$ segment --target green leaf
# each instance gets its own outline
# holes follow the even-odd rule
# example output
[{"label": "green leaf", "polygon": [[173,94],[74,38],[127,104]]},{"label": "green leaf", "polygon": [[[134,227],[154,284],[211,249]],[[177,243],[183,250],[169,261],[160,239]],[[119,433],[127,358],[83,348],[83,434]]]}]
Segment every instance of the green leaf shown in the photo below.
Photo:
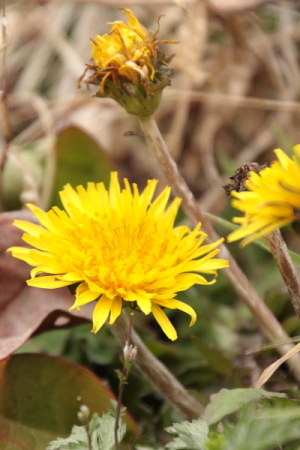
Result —
[{"label": "green leaf", "polygon": [[[152,447],[146,446],[137,445],[136,447],[135,445],[135,450],[152,450],[154,449],[153,445]],[[155,450],[162,450],[166,447],[155,447]]]},{"label": "green leaf", "polygon": [[[275,404],[271,407],[267,405],[257,408],[257,404],[252,404],[248,405],[242,409],[240,419],[235,426],[225,424],[225,433],[226,443],[225,450],[275,450],[286,444],[297,440],[299,445],[300,431],[299,423],[300,413],[300,407],[290,407],[286,408],[280,404]],[[286,399],[289,404],[291,400]]]},{"label": "green leaf", "polygon": [[[115,444],[114,437],[115,417],[110,413],[104,413],[100,419],[97,413],[94,413],[87,427],[83,426],[79,427],[75,425],[72,429],[71,435],[66,439],[57,439],[53,441],[47,446],[47,450],[60,450],[83,449],[87,448],[91,450],[112,450]],[[120,421],[118,432],[118,442],[121,443],[126,431],[126,424]]]},{"label": "green leaf", "polygon": [[205,450],[223,450],[225,446],[225,438],[224,434],[222,434],[214,432],[210,432],[209,435],[209,441],[207,441],[204,445]]},{"label": "green leaf", "polygon": [[222,352],[211,345],[207,344],[204,340],[194,336],[193,340],[209,364],[209,367],[215,371],[216,373],[229,376],[233,374],[234,366],[232,362],[222,354]]},{"label": "green leaf", "polygon": [[[115,417],[108,413],[103,414],[102,418],[97,421],[94,425],[95,432],[94,433],[94,438],[93,443],[95,450],[101,449],[102,450],[111,450],[114,446],[114,437]],[[126,431],[126,425],[120,420],[118,432],[118,442],[121,442],[124,435]]]},{"label": "green leaf", "polygon": [[208,439],[208,426],[203,419],[200,418],[191,422],[184,421],[179,423],[174,423],[173,426],[166,428],[166,431],[172,434],[178,434],[178,437],[174,438],[174,440],[166,445],[165,447],[169,449],[182,449],[205,450],[204,444]]},{"label": "green leaf", "polygon": [[[101,413],[106,412],[111,405],[110,401],[113,396],[112,392],[90,371],[78,365],[67,362],[59,358],[35,354],[18,354],[6,359],[0,362],[0,450],[13,450],[23,448],[34,450],[44,450],[48,442],[58,437],[68,437],[74,424],[79,424],[77,414],[79,407],[78,396],[80,396],[83,404],[88,406],[91,413],[96,412]],[[127,412],[124,419],[131,434],[137,435],[137,426]]]},{"label": "green leaf", "polygon": [[207,406],[204,413],[204,418],[209,425],[216,423],[226,416],[235,412],[248,403],[255,400],[266,399],[270,399],[274,397],[283,398],[287,396],[284,394],[270,392],[260,389],[241,388],[231,390],[225,389],[221,389],[221,391],[216,394],[211,395],[210,402]]},{"label": "green leaf", "polygon": [[65,439],[59,438],[49,443],[46,450],[64,450],[79,449],[77,450],[84,449],[89,449],[89,440],[87,431],[84,426],[79,426],[75,425],[72,429],[70,437]]},{"label": "green leaf", "polygon": [[113,169],[112,165],[108,158],[96,142],[87,134],[80,129],[74,126],[66,129],[58,136],[57,145],[57,167],[56,178],[54,188],[54,196],[52,204],[57,206],[61,205],[60,199],[58,193],[62,189],[65,184],[70,183],[74,188],[78,185],[85,185],[89,182],[104,182],[107,187],[110,179],[110,173]]}]

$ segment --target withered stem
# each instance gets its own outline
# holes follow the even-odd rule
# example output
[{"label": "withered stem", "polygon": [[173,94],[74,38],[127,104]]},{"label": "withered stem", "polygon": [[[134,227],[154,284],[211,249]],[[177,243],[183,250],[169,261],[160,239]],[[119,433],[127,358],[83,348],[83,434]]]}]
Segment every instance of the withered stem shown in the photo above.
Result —
[{"label": "withered stem", "polygon": [[[172,188],[175,195],[182,199],[182,206],[186,214],[194,224],[201,222],[203,231],[207,234],[209,242],[214,242],[220,238],[214,230],[209,220],[205,217],[192,193],[180,173],[176,164],[172,158],[163,139],[155,121],[152,116],[144,116],[140,118],[140,125],[149,148],[153,151],[159,164],[163,171],[167,181]],[[233,288],[250,310],[256,319],[264,335],[271,341],[286,341],[289,337],[269,308],[265,304],[229,252],[226,246],[222,243],[221,248],[220,257],[229,261],[230,267],[223,270]],[[287,362],[295,378],[300,382],[300,355],[296,355]],[[276,347],[279,353],[283,355],[293,347],[290,343]]]},{"label": "withered stem", "polygon": [[279,228],[265,238],[267,242],[272,253],[274,259],[279,269],[283,279],[288,291],[292,304],[298,317],[300,317],[300,284],[296,269],[293,264],[285,242],[282,237],[281,233]]},{"label": "withered stem", "polygon": [[[135,365],[153,385],[157,392],[161,394],[169,403],[184,414],[190,420],[198,418],[203,412],[203,407],[197,400],[188,393],[184,387],[152,353],[147,348],[133,328],[131,329],[131,343],[139,348],[135,362]],[[128,318],[126,314],[123,310],[117,321],[111,327],[113,333],[124,348],[127,338],[128,322]]]}]

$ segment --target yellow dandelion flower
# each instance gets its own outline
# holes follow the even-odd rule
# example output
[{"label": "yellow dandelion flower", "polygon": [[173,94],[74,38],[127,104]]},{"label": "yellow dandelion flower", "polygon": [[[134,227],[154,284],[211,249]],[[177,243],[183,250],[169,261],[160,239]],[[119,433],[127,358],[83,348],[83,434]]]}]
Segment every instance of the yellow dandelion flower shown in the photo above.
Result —
[{"label": "yellow dandelion flower", "polygon": [[84,81],[88,84],[99,85],[99,90],[96,95],[100,97],[111,97],[119,103],[131,114],[146,115],[153,113],[159,104],[163,88],[171,84],[169,76],[172,71],[167,67],[172,58],[167,58],[156,48],[160,42],[174,43],[170,41],[156,41],[156,33],[152,33],[142,26],[129,8],[120,8],[127,15],[128,25],[120,21],[110,22],[111,28],[109,34],[97,35],[90,42],[92,46],[92,56],[94,64],[87,64],[87,68],[80,80],[85,76],[86,71],[90,70],[94,73]]},{"label": "yellow dandelion flower", "polygon": [[236,198],[232,201],[232,206],[241,211],[245,216],[233,218],[233,222],[238,223],[240,228],[232,232],[227,238],[228,242],[232,242],[242,238],[243,240],[240,245],[244,246],[258,238],[267,235],[276,229],[292,222],[296,220],[300,209],[300,145],[294,146],[294,154],[291,159],[280,149],[275,150],[278,160],[273,162],[270,167],[264,169],[258,173],[250,172],[249,180],[245,184],[247,191],[243,192],[232,191],[231,195]]},{"label": "yellow dandelion flower", "polygon": [[155,39],[139,22],[130,9],[122,8],[128,17],[128,25],[120,21],[113,22],[109,22],[111,26],[110,35],[106,34],[102,36],[98,35],[90,42],[93,48],[92,55],[94,62],[97,67],[104,75],[100,84],[100,91],[103,95],[105,82],[108,77],[112,78],[114,82],[118,82],[118,75],[123,76],[136,83],[139,78],[149,78],[153,80],[155,74],[155,70],[151,58],[156,57],[156,46]]},{"label": "yellow dandelion flower", "polygon": [[[28,205],[42,225],[17,220],[13,223],[25,232],[22,239],[33,248],[14,247],[9,249],[14,256],[36,267],[31,272],[31,279],[27,281],[28,285],[42,288],[51,289],[78,283],[75,302],[70,310],[78,309],[89,302],[96,301],[93,316],[93,332],[96,333],[108,319],[112,325],[120,314],[123,305],[137,306],[145,314],[152,313],[167,336],[173,340],[177,338],[177,333],[162,308],[179,309],[190,315],[191,319],[190,326],[195,323],[197,313],[187,304],[175,299],[176,293],[187,289],[195,284],[209,285],[216,281],[217,269],[229,266],[227,261],[213,258],[219,251],[218,247],[222,239],[212,244],[202,245],[206,235],[200,231],[200,224],[192,231],[186,226],[174,227],[174,222],[181,200],[177,198],[167,207],[171,188],[167,188],[152,202],[157,180],[150,180],[142,193],[139,193],[136,183],[132,185],[124,178],[124,189],[120,188],[116,172],[111,175],[110,187],[107,191],[103,183],[89,183],[86,190],[81,185],[74,189],[67,184],[60,194],[65,211],[54,206],[48,213],[32,205]],[[203,274],[212,275],[210,282]]]}]

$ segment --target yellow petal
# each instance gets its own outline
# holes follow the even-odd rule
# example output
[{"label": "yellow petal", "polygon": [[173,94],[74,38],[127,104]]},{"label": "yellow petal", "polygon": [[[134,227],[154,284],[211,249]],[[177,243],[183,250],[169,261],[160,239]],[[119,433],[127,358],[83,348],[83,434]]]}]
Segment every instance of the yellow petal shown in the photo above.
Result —
[{"label": "yellow petal", "polygon": [[64,281],[54,278],[56,277],[50,276],[46,276],[42,277],[39,277],[28,280],[27,281],[27,285],[29,286],[47,289],[54,289],[70,285],[73,282]]},{"label": "yellow petal", "polygon": [[135,189],[134,196],[139,198],[139,205],[144,213],[147,209],[153,197],[158,181],[156,180],[148,180],[147,186],[146,187],[139,197],[139,195],[137,188]]},{"label": "yellow petal", "polygon": [[97,292],[93,292],[89,290],[87,283],[82,283],[77,287],[76,292],[76,299],[69,311],[71,311],[82,306],[99,298],[99,293]]},{"label": "yellow petal", "polygon": [[189,326],[191,327],[195,324],[197,317],[195,310],[189,305],[176,299],[169,299],[171,300],[166,300],[164,301],[160,300],[156,302],[161,306],[171,309],[178,309],[190,315],[191,319]]},{"label": "yellow petal", "polygon": [[163,214],[165,210],[170,194],[172,188],[166,187],[161,193],[152,204],[149,209],[149,213],[153,214],[155,218]]},{"label": "yellow petal", "polygon": [[119,184],[117,172],[112,172],[111,174],[111,178],[109,190],[109,198],[111,207],[117,209],[119,205],[120,199],[120,184]]},{"label": "yellow petal", "polygon": [[211,271],[215,272],[217,268],[218,269],[229,267],[229,263],[227,260],[221,259],[210,259],[201,265],[199,269],[202,273],[212,273]]},{"label": "yellow petal", "polygon": [[93,327],[91,331],[91,332],[96,333],[97,333],[106,321],[108,317],[111,310],[113,300],[108,298],[104,295],[102,295],[100,299],[98,301],[94,309],[93,314]]},{"label": "yellow petal", "polygon": [[173,341],[177,339],[177,333],[174,327],[166,315],[163,311],[158,305],[154,304],[152,304],[152,312],[156,320],[168,338]]},{"label": "yellow petal", "polygon": [[41,236],[37,237],[28,234],[24,234],[22,237],[23,241],[30,245],[30,246],[40,249],[38,250],[43,250],[48,251],[49,249],[49,245],[42,240]]},{"label": "yellow petal", "polygon": [[7,252],[11,252],[13,257],[15,257],[22,260],[26,262],[30,265],[35,266],[37,265],[36,260],[32,257],[31,252],[31,250],[23,247],[12,247],[8,249],[7,248]]},{"label": "yellow petal", "polygon": [[61,279],[65,281],[71,281],[72,283],[76,283],[82,281],[82,274],[78,272],[69,272],[65,274],[60,276],[60,280]]},{"label": "yellow petal", "polygon": [[148,34],[145,29],[134,15],[130,9],[126,8],[119,8],[124,11],[124,12],[128,17],[128,23],[131,28],[144,40],[145,39],[147,39]]},{"label": "yellow petal", "polygon": [[55,230],[52,225],[52,223],[49,217],[49,213],[47,213],[42,210],[36,206],[31,204],[27,204],[26,206],[31,210],[38,219],[42,225],[51,231],[55,231]]},{"label": "yellow petal", "polygon": [[184,273],[177,276],[176,290],[179,291],[185,290],[190,287],[194,284],[210,285],[215,283],[217,281],[214,279],[210,281],[206,280],[202,275],[193,273],[190,273],[186,274]]},{"label": "yellow petal", "polygon": [[[31,270],[31,277],[34,278],[38,275],[41,274],[46,273],[53,274],[59,276],[61,272],[61,270],[56,270],[56,267],[51,267],[48,265],[46,266],[39,266]],[[66,279],[63,281],[73,281],[71,280],[66,280]]]},{"label": "yellow petal", "polygon": [[291,160],[286,153],[285,153],[280,149],[275,149],[274,151],[280,163],[284,169],[287,169],[289,165],[291,162]]},{"label": "yellow petal", "polygon": [[146,315],[148,315],[151,311],[151,304],[152,306],[150,299],[145,298],[144,298],[137,299],[137,303],[142,312]]},{"label": "yellow petal", "polygon": [[122,299],[119,297],[117,297],[113,300],[111,308],[110,319],[109,323],[111,326],[120,315],[122,310]]},{"label": "yellow petal", "polygon": [[43,227],[34,223],[29,222],[21,220],[14,220],[13,223],[13,225],[30,234],[33,236],[38,237],[40,236],[40,234],[46,231]]}]

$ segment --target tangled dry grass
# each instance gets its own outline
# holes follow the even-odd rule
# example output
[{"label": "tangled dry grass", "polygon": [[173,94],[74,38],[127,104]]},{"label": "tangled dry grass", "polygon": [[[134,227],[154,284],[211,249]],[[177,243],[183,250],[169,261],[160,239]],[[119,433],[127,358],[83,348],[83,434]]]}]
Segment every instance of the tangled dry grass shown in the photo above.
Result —
[{"label": "tangled dry grass", "polygon": [[[154,31],[157,27],[157,17],[163,15],[158,38],[179,41],[176,45],[168,45],[164,49],[167,54],[174,53],[172,86],[165,90],[162,103],[155,116],[172,153],[189,185],[208,211],[220,214],[227,200],[220,186],[224,183],[224,178],[246,161],[268,162],[270,150],[280,145],[299,142],[299,129],[298,120],[300,110],[299,95],[300,77],[299,66],[300,12],[298,2],[251,0],[243,1],[155,0],[150,3],[143,0],[115,1],[94,0],[44,1],[31,0],[24,2],[16,0],[7,4],[2,19],[2,97],[3,109],[2,165],[6,157],[15,161],[26,183],[21,201],[35,201],[46,207],[49,201],[55,169],[55,151],[57,135],[69,125],[76,125],[91,135],[110,157],[118,171],[143,185],[147,178],[160,176],[155,161],[150,158],[141,140],[135,136],[122,136],[127,130],[137,130],[137,123],[134,117],[130,117],[115,103],[108,99],[95,99],[84,84],[79,91],[76,83],[91,55],[89,38],[108,32],[107,22],[124,19],[118,8],[124,6],[131,8],[143,24]],[[21,149],[31,143],[46,160],[46,173],[40,194],[30,167],[18,162],[18,155]]]}]

